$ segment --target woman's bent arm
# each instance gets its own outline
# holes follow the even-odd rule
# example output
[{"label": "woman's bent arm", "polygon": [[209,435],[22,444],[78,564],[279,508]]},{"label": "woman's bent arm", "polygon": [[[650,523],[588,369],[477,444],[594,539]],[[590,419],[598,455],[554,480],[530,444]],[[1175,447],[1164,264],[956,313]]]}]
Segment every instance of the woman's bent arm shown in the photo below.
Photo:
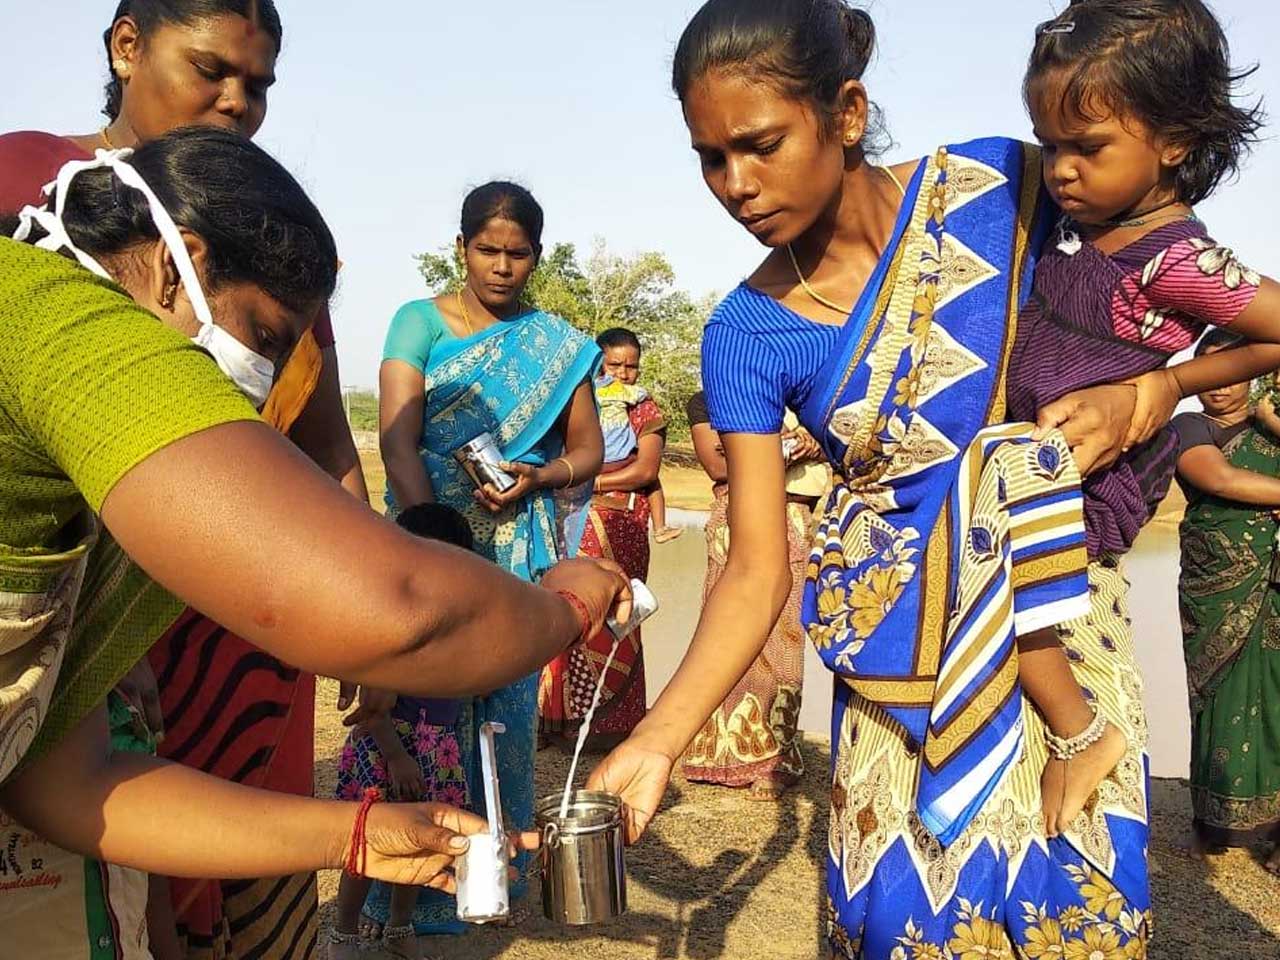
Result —
[{"label": "woman's bent arm", "polygon": [[1190,448],[1180,455],[1177,465],[1178,473],[1186,482],[1205,493],[1222,498],[1265,508],[1280,508],[1280,479],[1233,466],[1216,446],[1202,444]]},{"label": "woman's bent arm", "polygon": [[638,439],[638,452],[634,462],[616,471],[602,474],[596,480],[595,489],[599,492],[621,491],[626,492],[646,489],[656,482],[660,473],[662,453],[665,446],[665,439],[660,433],[651,433]]},{"label": "woman's bent arm", "polygon": [[[415,695],[455,697],[496,689],[538,669],[582,633],[574,606],[552,592],[521,582],[474,554],[410,536],[347,495],[287,442],[263,423],[241,422],[211,428],[165,447],[132,469],[106,497],[101,518],[123,548],[159,583],[219,623],[282,660],[312,672]],[[592,617],[602,619],[623,578],[584,562],[554,569],[543,585],[578,592]]]}]

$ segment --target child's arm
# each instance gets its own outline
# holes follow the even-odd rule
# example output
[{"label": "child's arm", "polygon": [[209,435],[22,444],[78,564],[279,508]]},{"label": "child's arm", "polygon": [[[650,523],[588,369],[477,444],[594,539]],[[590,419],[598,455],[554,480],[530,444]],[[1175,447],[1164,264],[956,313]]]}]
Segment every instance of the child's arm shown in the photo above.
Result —
[{"label": "child's arm", "polygon": [[1258,403],[1255,409],[1255,420],[1275,438],[1280,438],[1280,417],[1277,413],[1274,403],[1269,396],[1264,396]]},{"label": "child's arm", "polygon": [[1153,371],[1132,381],[1139,392],[1126,449],[1145,441],[1171,419],[1173,411],[1179,401],[1214,389],[1241,383],[1280,368],[1280,284],[1246,270],[1230,259],[1220,274],[1197,273],[1198,268],[1181,261],[1143,287],[1143,294],[1159,307],[1183,310],[1230,329],[1252,343],[1194,358],[1170,368]]},{"label": "child's arm", "polygon": [[365,721],[363,728],[374,740],[386,763],[393,794],[399,800],[417,800],[425,794],[425,786],[418,763],[406,750],[394,728],[390,713],[380,713]]}]

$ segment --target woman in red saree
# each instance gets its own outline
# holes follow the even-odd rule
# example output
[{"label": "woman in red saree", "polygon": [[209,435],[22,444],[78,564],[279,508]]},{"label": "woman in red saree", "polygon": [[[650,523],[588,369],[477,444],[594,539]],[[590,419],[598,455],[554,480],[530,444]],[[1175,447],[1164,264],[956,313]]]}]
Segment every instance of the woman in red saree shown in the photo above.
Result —
[{"label": "woman in red saree", "polygon": [[[90,158],[94,150],[136,146],[179,126],[202,125],[225,127],[252,138],[263,122],[283,29],[273,0],[220,0],[220,12],[210,16],[208,3],[122,0],[104,37],[111,77],[104,112],[110,121],[98,133],[72,137],[32,131],[0,135],[0,212],[41,201],[41,189],[67,161]],[[162,727],[158,755],[234,782],[309,797],[313,789],[315,678],[265,653],[189,608],[159,639],[120,690]],[[317,892],[313,873],[259,881],[171,880],[168,887],[186,957],[229,960],[250,956],[279,960],[311,955],[316,938]],[[342,406],[331,319],[327,306],[295,349],[262,410],[263,419],[284,433],[356,498],[367,500],[364,478]]]},{"label": "woman in red saree", "polygon": [[[605,466],[597,478],[579,555],[616,561],[632,579],[648,580],[650,555],[649,530],[651,516],[648,492],[656,486],[666,441],[666,419],[656,402],[649,398],[629,408],[628,414],[638,442],[634,456]],[[538,693],[542,733],[574,736],[588,709],[613,643],[613,635],[605,630],[590,641],[563,654],[544,668]],[[627,736],[645,715],[647,702],[640,628],[624,639],[610,665],[592,723],[591,735],[613,739]],[[604,354],[604,372],[625,384],[637,383],[642,349],[634,332],[619,328],[603,332],[597,340]]]}]

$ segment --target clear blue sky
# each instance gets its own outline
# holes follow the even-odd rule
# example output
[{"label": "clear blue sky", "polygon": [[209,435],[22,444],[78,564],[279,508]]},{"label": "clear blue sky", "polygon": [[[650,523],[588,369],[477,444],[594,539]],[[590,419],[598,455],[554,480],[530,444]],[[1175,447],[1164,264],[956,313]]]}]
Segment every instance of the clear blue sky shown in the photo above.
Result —
[{"label": "clear blue sky", "polygon": [[[667,77],[675,42],[699,0],[475,0],[466,4],[439,0],[277,0],[285,22],[285,45],[260,142],[282,159],[310,189],[335,230],[345,265],[334,311],[345,383],[374,385],[385,324],[400,303],[424,294],[411,255],[450,242],[456,231],[458,207],[467,188],[498,175],[518,178],[534,190],[547,210],[547,242],[574,241],[584,250],[599,235],[619,252],[655,249],[668,254],[681,285],[695,293],[728,290],[759,261],[762,248],[722,214],[702,184]],[[866,81],[897,142],[887,159],[922,155],[939,144],[994,134],[1030,136],[1018,90],[1035,23],[1054,14],[1064,0],[875,0],[870,6],[880,32],[880,53]],[[3,1],[6,48],[0,63],[0,128],[82,133],[97,128],[106,66],[100,38],[116,0]],[[1262,272],[1280,276],[1280,144],[1270,138],[1257,149],[1239,181],[1224,188],[1200,210],[1214,235]],[[1250,87],[1280,113],[1280,4],[1273,0],[1215,0],[1239,63],[1261,62]]]}]

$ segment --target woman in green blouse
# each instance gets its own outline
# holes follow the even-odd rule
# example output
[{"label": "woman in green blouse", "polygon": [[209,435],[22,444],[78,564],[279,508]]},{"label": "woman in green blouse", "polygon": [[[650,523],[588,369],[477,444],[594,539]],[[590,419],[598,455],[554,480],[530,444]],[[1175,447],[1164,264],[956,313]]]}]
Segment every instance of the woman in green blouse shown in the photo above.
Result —
[{"label": "woman in green blouse", "polygon": [[[178,131],[140,148],[127,162],[60,175],[54,216],[18,228],[28,243],[0,240],[0,536],[0,812],[69,851],[170,876],[255,877],[342,866],[352,851],[353,805],[258,792],[140,755],[108,753],[103,699],[142,653],[133,629],[139,606],[163,615],[165,604],[189,603],[286,662],[322,674],[426,696],[454,697],[484,692],[528,674],[630,604],[620,571],[589,561],[564,562],[533,587],[470,555],[404,534],[357,503],[261,421],[244,394],[284,360],[334,286],[336,255],[328,228],[296,182],[260,149],[234,134],[207,129]],[[433,804],[374,805],[368,816],[365,873],[390,882],[452,886],[444,867],[482,824],[473,816]],[[123,574],[92,547],[99,525],[160,587]],[[75,260],[29,246],[29,242],[76,254]]]}]

